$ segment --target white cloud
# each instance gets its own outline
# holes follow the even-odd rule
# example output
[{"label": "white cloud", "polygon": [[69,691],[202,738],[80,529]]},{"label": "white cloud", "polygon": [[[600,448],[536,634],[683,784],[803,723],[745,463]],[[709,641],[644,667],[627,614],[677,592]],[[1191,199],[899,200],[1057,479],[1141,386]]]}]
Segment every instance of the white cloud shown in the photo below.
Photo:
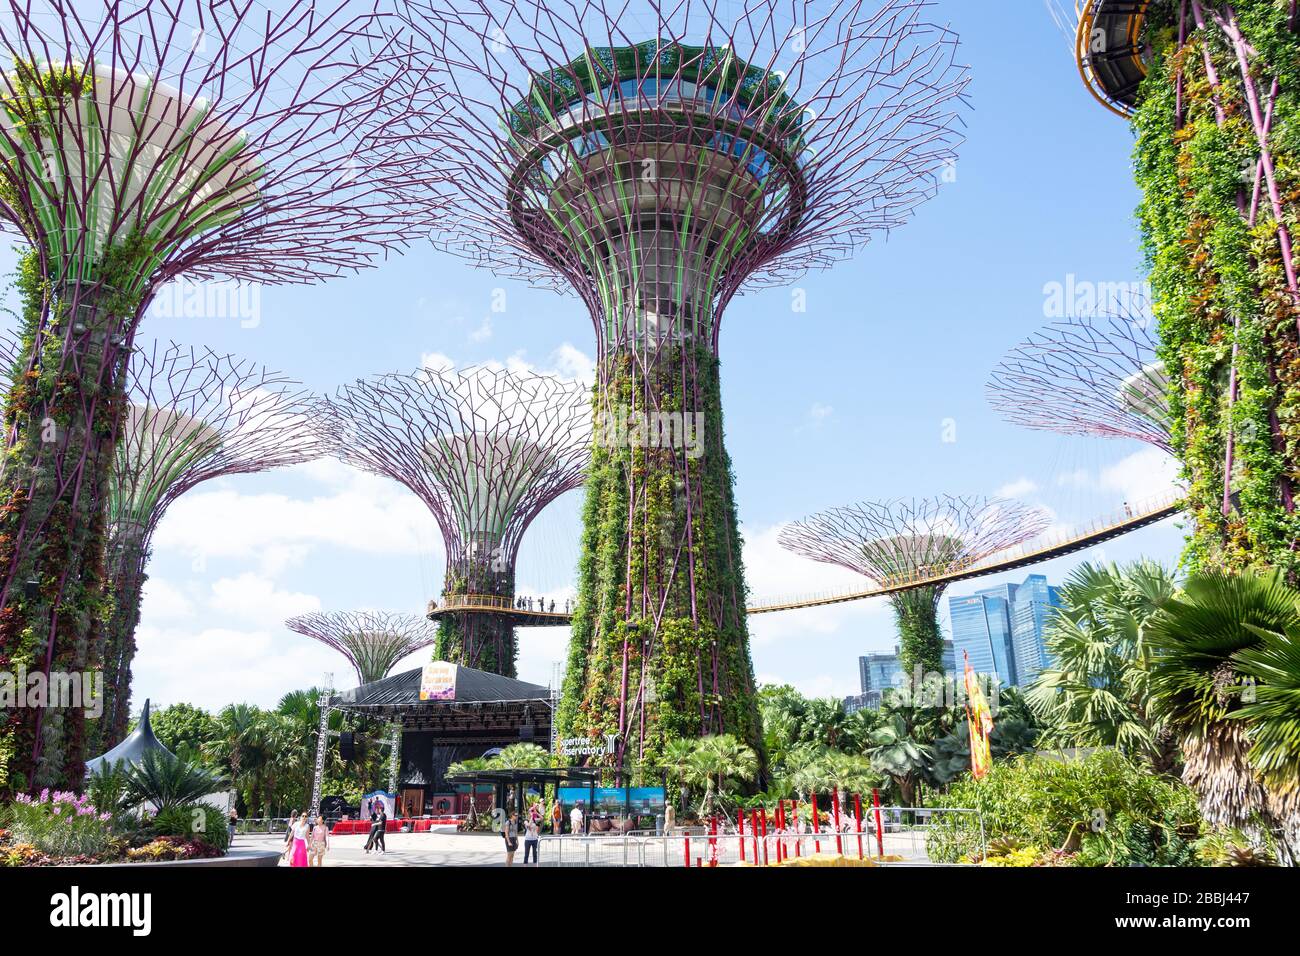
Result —
[{"label": "white cloud", "polygon": [[222,578],[213,583],[209,606],[216,612],[250,621],[264,623],[322,609],[320,599],[313,595],[277,590],[273,581],[249,571],[234,578]]},{"label": "white cloud", "polygon": [[155,620],[176,620],[186,618],[193,610],[193,602],[179,589],[162,579],[151,576],[145,582],[142,595],[142,614],[147,613]]},{"label": "white cloud", "polygon": [[469,334],[469,341],[476,343],[486,341],[492,337],[493,329],[490,315],[485,315],[480,325]]},{"label": "white cloud", "polygon": [[1178,461],[1156,448],[1148,448],[1130,455],[1113,465],[1101,471],[1099,483],[1103,490],[1119,492],[1129,504],[1136,504],[1144,500],[1167,494],[1177,484],[1179,468]]},{"label": "white cloud", "polygon": [[191,492],[174,503],[160,523],[154,541],[156,549],[178,551],[192,556],[258,558],[266,574],[300,562],[315,546],[324,545],[380,554],[421,554],[435,527],[433,518],[420,500],[396,482],[348,468],[335,462],[313,462],[299,467],[302,474],[334,486],[329,493],[314,497],[292,497],[276,493],[245,494],[231,488]]},{"label": "white cloud", "polygon": [[1000,487],[995,493],[995,497],[1010,498],[1019,498],[1032,494],[1038,490],[1038,484],[1028,477],[1022,477]]}]

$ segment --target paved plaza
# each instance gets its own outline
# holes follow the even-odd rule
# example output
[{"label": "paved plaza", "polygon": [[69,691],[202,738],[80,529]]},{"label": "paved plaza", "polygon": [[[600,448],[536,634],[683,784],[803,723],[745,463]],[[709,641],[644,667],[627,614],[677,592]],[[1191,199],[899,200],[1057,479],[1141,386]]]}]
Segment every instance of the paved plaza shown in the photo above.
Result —
[{"label": "paved plaza", "polygon": [[[419,867],[424,866],[506,866],[503,842],[498,834],[459,834],[450,827],[423,833],[387,833],[387,853],[364,853],[365,834],[332,836],[325,866]],[[625,841],[618,837],[567,838],[542,840],[541,861],[554,866],[558,859],[564,866],[684,866],[688,843],[682,838],[635,837]],[[911,864],[928,864],[921,834],[886,833],[885,852]],[[249,834],[236,837],[235,849],[275,850],[283,847],[283,834]],[[725,865],[739,862],[738,841],[734,834],[717,838],[718,863]],[[697,835],[688,841],[692,858],[708,858],[709,838]],[[824,853],[835,852],[835,835],[822,834],[819,849]],[[857,855],[857,836],[846,836],[843,843],[847,855]],[[515,857],[515,867],[523,866],[524,851],[522,843]],[[871,854],[875,837],[864,837],[864,851]],[[805,835],[806,852],[815,852],[813,837]],[[746,857],[752,861],[752,843],[746,839]],[[775,843],[769,844],[774,859]]]}]

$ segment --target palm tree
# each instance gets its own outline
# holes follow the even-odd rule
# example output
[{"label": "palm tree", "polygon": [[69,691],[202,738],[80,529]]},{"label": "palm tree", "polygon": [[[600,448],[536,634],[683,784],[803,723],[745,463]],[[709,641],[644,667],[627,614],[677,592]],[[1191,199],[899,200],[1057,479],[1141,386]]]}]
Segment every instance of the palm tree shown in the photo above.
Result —
[{"label": "palm tree", "polygon": [[533,769],[546,767],[550,765],[550,755],[545,749],[535,744],[527,743],[516,743],[505,747],[494,757],[490,760],[488,765],[490,769]]},{"label": "palm tree", "polygon": [[1054,665],[1042,671],[1029,690],[1027,700],[1035,715],[1043,722],[1049,741],[1060,746],[1112,746],[1126,754],[1148,758],[1157,771],[1171,771],[1177,760],[1176,744],[1149,709],[1150,650],[1146,634],[1152,617],[1178,592],[1173,574],[1156,562],[1140,561],[1127,566],[1084,564],[1073,572],[1062,589],[1061,604],[1048,626],[1044,644]]},{"label": "palm tree", "polygon": [[[1153,651],[1150,680],[1151,708],[1180,737],[1184,761],[1183,780],[1198,794],[1203,814],[1209,823],[1238,827],[1262,839],[1261,829],[1282,829],[1290,837],[1298,830],[1295,801],[1286,796],[1295,786],[1281,792],[1265,785],[1279,765],[1275,733],[1279,725],[1265,723],[1267,743],[1260,756],[1252,753],[1252,735],[1261,729],[1247,716],[1272,719],[1273,704],[1289,699],[1284,685],[1269,688],[1266,700],[1238,708],[1247,676],[1275,677],[1276,650],[1286,639],[1264,646],[1261,631],[1283,636],[1300,628],[1300,596],[1287,586],[1281,572],[1230,574],[1211,571],[1191,576],[1182,595],[1168,601],[1150,623],[1148,637]],[[1296,853],[1294,840],[1285,839],[1279,849],[1285,857]]]},{"label": "palm tree", "polygon": [[689,774],[689,762],[696,746],[695,739],[675,738],[667,741],[663,749],[663,768],[668,778],[679,786],[682,808],[684,812],[687,795],[686,785]]},{"label": "palm tree", "polygon": [[883,722],[871,735],[866,752],[873,770],[889,777],[897,787],[901,804],[908,806],[914,806],[917,785],[930,764],[934,750],[919,738],[915,725],[914,715],[911,707],[897,706],[889,709]]},{"label": "palm tree", "polygon": [[[227,772],[235,789],[241,791],[243,784],[243,775],[251,756],[251,746],[256,736],[259,712],[248,704],[229,704],[216,717],[217,728],[214,738],[203,745],[202,750],[205,757]],[[254,807],[255,812],[262,807]]]},{"label": "palm tree", "polygon": [[752,781],[758,774],[758,760],[755,751],[731,735],[711,735],[698,740],[688,762],[688,778],[704,787],[704,795],[701,802],[700,816],[711,816],[716,799],[728,790],[730,784],[736,781]]},{"label": "palm tree", "polygon": [[124,767],[126,789],[130,803],[135,806],[151,802],[158,813],[180,806],[185,806],[222,789],[226,784],[220,777],[197,765],[188,763],[164,751],[151,750],[144,753],[139,763]]}]

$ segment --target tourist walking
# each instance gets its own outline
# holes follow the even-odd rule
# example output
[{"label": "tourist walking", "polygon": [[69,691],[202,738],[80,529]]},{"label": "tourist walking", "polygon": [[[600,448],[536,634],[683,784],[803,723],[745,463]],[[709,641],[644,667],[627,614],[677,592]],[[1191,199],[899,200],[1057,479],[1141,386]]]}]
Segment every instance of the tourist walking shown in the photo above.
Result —
[{"label": "tourist walking", "polygon": [[576,804],[570,814],[570,825],[571,833],[578,836],[584,832],[584,816],[581,804]]},{"label": "tourist walking", "polygon": [[386,805],[382,800],[372,802],[371,819],[371,826],[367,842],[364,848],[367,855],[373,850],[383,853],[386,849],[385,836],[387,822]]},{"label": "tourist walking", "polygon": [[229,811],[228,832],[228,850],[233,844],[237,827],[238,819],[238,815],[236,810],[233,806]]},{"label": "tourist walking", "polygon": [[552,811],[552,826],[553,834],[560,835],[562,831],[563,815],[561,805],[557,795]]},{"label": "tourist walking", "polygon": [[518,848],[518,812],[512,812],[506,822],[502,830],[506,851],[506,867],[512,867],[514,856]]},{"label": "tourist walking", "polygon": [[525,834],[524,839],[525,857],[524,864],[529,865],[530,857],[533,866],[538,866],[538,854],[540,838],[540,826],[539,819],[530,815],[525,822]]},{"label": "tourist walking", "polygon": [[307,843],[309,832],[308,817],[307,813],[303,811],[292,825],[291,830],[293,845],[290,867],[305,867],[309,866]]},{"label": "tourist walking", "polygon": [[309,866],[322,867],[324,858],[329,848],[329,834],[323,816],[317,815],[315,826],[311,829],[309,852]]}]

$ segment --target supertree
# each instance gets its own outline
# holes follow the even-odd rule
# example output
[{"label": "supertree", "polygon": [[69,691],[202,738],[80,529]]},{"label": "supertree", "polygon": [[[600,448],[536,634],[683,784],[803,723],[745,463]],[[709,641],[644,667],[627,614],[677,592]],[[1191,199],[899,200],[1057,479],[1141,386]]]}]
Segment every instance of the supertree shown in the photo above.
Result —
[{"label": "supertree", "polygon": [[[392,82],[419,52],[397,42],[387,13],[312,0],[290,0],[274,10],[223,0],[8,0],[0,14],[0,39],[14,62],[0,82],[0,223],[31,244],[18,273],[24,369],[6,404],[4,462],[0,490],[0,666],[78,673],[94,666],[87,629],[102,615],[106,524],[103,509],[115,441],[125,414],[124,371],[139,319],[162,283],[180,277],[258,282],[310,282],[373,264],[387,252],[428,231],[436,201],[392,124],[402,124],[411,102]],[[0,717],[0,788],[80,780],[84,750],[81,708],[41,708]]]},{"label": "supertree", "polygon": [[943,640],[938,621],[938,605],[946,584],[925,581],[966,568],[1041,533],[1049,523],[1048,513],[1006,499],[942,496],[933,498],[869,502],[831,509],[785,526],[778,536],[783,547],[800,555],[855,571],[884,586],[902,586],[888,597],[895,612],[900,642],[900,668],[910,676],[918,666],[923,674],[943,673]]},{"label": "supertree", "polygon": [[311,413],[315,398],[290,379],[252,363],[210,351],[157,343],[135,348],[127,369],[127,407],[110,475],[107,505],[107,556],[109,589],[114,601],[100,653],[104,674],[105,698],[101,748],[124,737],[129,719],[131,669],[142,594],[154,530],[172,502],[202,482],[233,474],[251,473],[308,461],[325,450]]},{"label": "supertree", "polygon": [[1187,510],[1193,521],[1186,559],[1194,569],[1276,566],[1294,582],[1300,577],[1300,516],[1295,505],[1300,463],[1300,287],[1294,235],[1300,189],[1300,146],[1289,133],[1300,121],[1300,92],[1291,78],[1300,50],[1300,6],[1276,0],[1152,0],[1146,3],[1088,0],[1080,4],[1077,61],[1090,89],[1108,108],[1130,119],[1137,137],[1134,168],[1144,197],[1138,208],[1161,338],[1159,356],[1170,373],[1170,429],[1188,488]]},{"label": "supertree", "polygon": [[354,669],[361,685],[385,678],[399,660],[434,643],[437,638],[436,628],[428,621],[418,616],[386,612],[359,611],[311,612],[290,618],[284,622],[288,629],[330,646],[346,657]]},{"label": "supertree", "polygon": [[1010,351],[996,367],[985,390],[991,405],[1005,420],[1031,428],[1075,435],[1130,438],[1150,444],[1171,455],[1173,451],[1170,429],[1167,373],[1156,353],[1159,344],[1148,321],[1128,314],[1072,319],[1049,324]]},{"label": "supertree", "polygon": [[516,672],[515,566],[520,542],[527,527],[548,503],[581,485],[589,458],[587,387],[553,376],[474,366],[465,370],[429,369],[409,374],[394,373],[345,385],[320,408],[336,456],[359,468],[395,479],[417,495],[437,518],[448,560],[441,607],[430,608],[439,621],[437,658],[513,677]]},{"label": "supertree", "polygon": [[607,6],[600,0],[411,0],[415,23],[444,62],[447,133],[457,141],[457,188],[439,232],[443,246],[485,267],[577,293],[594,321],[598,353],[593,461],[588,482],[579,588],[558,727],[562,735],[619,736],[610,764],[657,761],[668,739],[729,732],[762,751],[744,607],[746,590],[720,399],[718,341],[725,306],[742,290],[789,282],[810,268],[828,266],[880,233],[905,223],[952,163],[967,74],[955,61],[956,36],[925,21],[927,3],[788,0],[738,7],[709,0]]}]

